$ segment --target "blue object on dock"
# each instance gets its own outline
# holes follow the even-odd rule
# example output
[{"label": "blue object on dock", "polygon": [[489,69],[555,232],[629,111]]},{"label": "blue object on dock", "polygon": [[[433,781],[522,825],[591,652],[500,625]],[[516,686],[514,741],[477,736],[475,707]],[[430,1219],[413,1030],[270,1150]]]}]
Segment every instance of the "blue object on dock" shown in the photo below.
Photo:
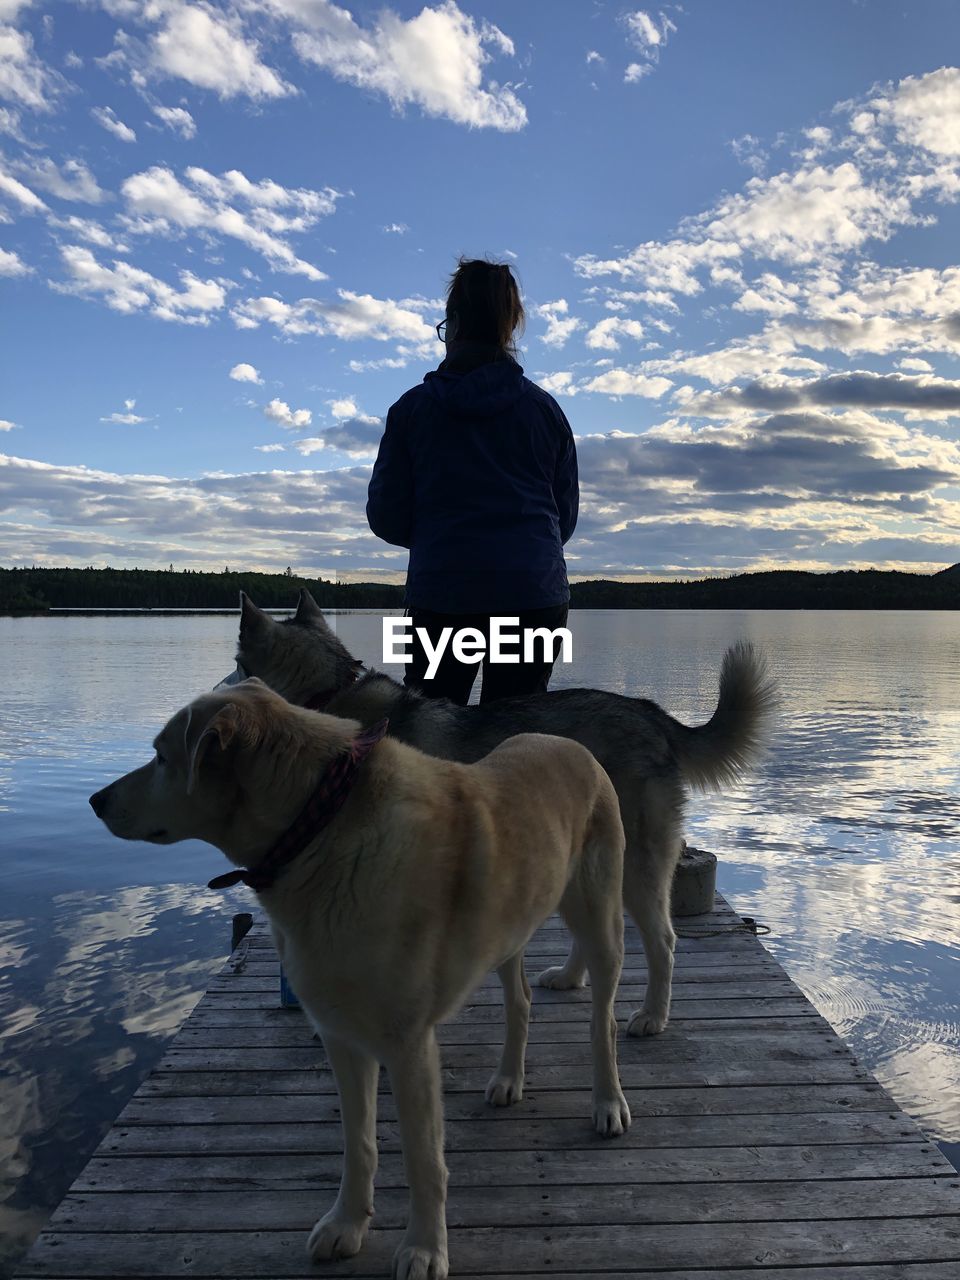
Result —
[{"label": "blue object on dock", "polygon": [[295,993],[289,983],[281,964],[280,969],[280,1003],[282,1008],[300,1008],[300,1003]]}]

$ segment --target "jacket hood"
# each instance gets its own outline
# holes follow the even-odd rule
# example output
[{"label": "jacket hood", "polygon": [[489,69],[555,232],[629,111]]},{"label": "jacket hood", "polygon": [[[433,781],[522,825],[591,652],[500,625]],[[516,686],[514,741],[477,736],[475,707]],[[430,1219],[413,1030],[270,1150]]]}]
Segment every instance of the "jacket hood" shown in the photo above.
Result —
[{"label": "jacket hood", "polygon": [[424,382],[427,391],[453,416],[474,419],[481,419],[500,415],[517,403],[528,391],[531,385],[524,376],[522,367],[510,358],[484,363],[465,372],[459,372],[446,368],[447,362],[438,369],[425,375]]}]

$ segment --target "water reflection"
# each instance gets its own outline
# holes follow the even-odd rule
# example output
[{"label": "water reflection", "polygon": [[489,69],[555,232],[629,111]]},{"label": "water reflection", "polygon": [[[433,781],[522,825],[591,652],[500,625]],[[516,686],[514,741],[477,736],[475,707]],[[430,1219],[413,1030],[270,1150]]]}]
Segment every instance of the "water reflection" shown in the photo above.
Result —
[{"label": "water reflection", "polygon": [[0,921],[0,952],[4,959],[0,990],[4,1069],[0,1084],[0,1229],[4,1238],[2,1258],[8,1263],[28,1245],[46,1213],[57,1203],[85,1163],[91,1151],[203,991],[216,964],[229,948],[229,917],[234,908],[221,897],[187,884],[127,887],[113,894],[72,892],[33,902],[34,914]]},{"label": "water reflection", "polygon": [[[960,760],[960,616],[949,614],[673,613],[590,612],[572,615],[576,661],[557,670],[554,687],[590,685],[654,697],[687,722],[702,721],[714,705],[719,658],[727,644],[744,635],[764,646],[784,693],[780,727],[765,763],[742,787],[719,796],[696,797],[690,808],[690,837],[721,856],[721,886],[739,910],[771,925],[769,944],[814,1002],[897,1098],[960,1165]],[[190,696],[211,686],[230,668],[236,637],[236,617],[0,619],[0,650],[7,673],[0,733],[0,842],[4,891],[0,911],[0,1034],[3,1040],[0,1117],[0,1269],[28,1243],[193,1003],[229,942],[229,916],[248,905],[243,891],[218,896],[201,887],[221,867],[218,854],[196,843],[159,850],[112,841],[86,806],[89,793],[145,759],[158,726]],[[368,663],[382,667],[380,617],[351,613],[336,620],[347,647]]]}]

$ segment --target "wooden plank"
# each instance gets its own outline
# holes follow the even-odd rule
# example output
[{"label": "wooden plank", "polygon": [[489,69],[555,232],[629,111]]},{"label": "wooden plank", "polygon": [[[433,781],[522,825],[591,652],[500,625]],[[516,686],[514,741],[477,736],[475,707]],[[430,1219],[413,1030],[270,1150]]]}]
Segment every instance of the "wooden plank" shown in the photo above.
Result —
[{"label": "wooden plank", "polygon": [[[748,1041],[756,1032],[768,1037],[777,1033],[805,1034],[815,1030],[830,1032],[829,1025],[814,1014],[804,1017],[798,1025],[797,1016],[784,1018],[770,1013],[762,1017],[674,1019],[660,1038],[744,1037]],[[192,1019],[178,1034],[176,1047],[186,1049],[222,1049],[243,1050],[261,1038],[258,1028],[246,1026],[209,1025]],[[504,1036],[504,1017],[501,1009],[497,1017],[483,1019],[476,1023],[457,1019],[438,1028],[437,1037],[441,1046],[498,1046]],[[573,1020],[540,1020],[533,1016],[529,1029],[530,1046],[575,1044],[590,1046],[590,1012],[589,1008]],[[322,1043],[305,1019],[288,1018],[264,1028],[274,1048],[308,1048],[315,1044],[322,1051]]]},{"label": "wooden plank", "polygon": [[[783,1086],[850,1083],[871,1080],[869,1073],[848,1058],[837,1056],[828,1062],[778,1061],[749,1062],[733,1057],[728,1060],[694,1063],[620,1062],[620,1076],[623,1089],[748,1085]],[[208,1067],[199,1071],[175,1060],[156,1070],[143,1085],[144,1092],[185,1092],[209,1095],[279,1093],[335,1093],[335,1085],[330,1071],[320,1068],[247,1070],[242,1058],[230,1069]],[[558,1067],[528,1062],[527,1079],[529,1090],[591,1089],[593,1075],[586,1064]],[[491,1047],[489,1060],[484,1066],[471,1068],[445,1067],[442,1074],[445,1093],[484,1091],[497,1057],[497,1050]]]},{"label": "wooden plank", "polygon": [[[941,1263],[905,1263],[791,1268],[752,1267],[748,1269],[704,1269],[699,1266],[694,1269],[645,1271],[640,1270],[591,1272],[550,1271],[539,1275],[549,1274],[551,1280],[584,1280],[585,1275],[594,1280],[635,1280],[639,1277],[655,1275],[656,1280],[957,1280],[957,1263],[952,1261]],[[515,1272],[499,1269],[481,1274],[456,1272],[454,1280],[516,1280]],[[315,1268],[310,1274],[311,1280],[321,1277],[355,1273],[338,1273],[324,1265],[323,1269]],[[57,1273],[44,1272],[44,1280],[78,1280],[75,1276]],[[169,1273],[151,1272],[152,1280],[177,1280]]]},{"label": "wooden plank", "polygon": [[[773,969],[758,975],[755,971],[736,977],[707,970],[688,975],[674,973],[673,998],[675,1002],[688,998],[699,999],[749,997],[776,998],[801,996],[799,990],[780,970]],[[254,991],[232,991],[225,989],[206,993],[196,1008],[227,1010],[234,1009],[279,1009],[279,982]],[[536,1009],[552,1006],[574,1009],[579,1002],[589,1009],[590,995],[588,990],[555,991],[536,987],[532,989],[533,1004]],[[618,1006],[626,1012],[635,1008],[642,1002],[646,987],[645,983],[622,983],[618,991]],[[469,997],[465,1010],[488,1005],[502,1008],[502,993],[499,986],[490,985],[479,989]]]},{"label": "wooden plank", "polygon": [[[786,1182],[848,1179],[891,1178],[958,1176],[933,1144],[910,1142],[782,1147],[691,1147],[657,1150],[633,1149],[599,1141],[593,1148],[568,1152],[556,1150],[497,1153],[484,1161],[475,1153],[449,1153],[450,1186],[533,1187],[702,1182]],[[341,1165],[339,1155],[290,1154],[272,1155],[249,1154],[241,1161],[232,1155],[150,1156],[111,1157],[95,1154],[74,1184],[73,1191],[203,1191],[259,1188],[276,1194],[291,1189],[337,1189]],[[400,1155],[386,1152],[379,1165],[377,1188],[402,1188],[407,1185]]]},{"label": "wooden plank", "polygon": [[[927,1142],[919,1129],[898,1112],[816,1113],[741,1116],[669,1117],[649,1117],[618,1139],[618,1148],[645,1150],[690,1147],[782,1146],[910,1141]],[[535,1118],[505,1109],[492,1110],[487,1122],[450,1120],[445,1127],[446,1152],[525,1151],[551,1147],[569,1151],[596,1147],[599,1141],[591,1123],[591,1107],[584,1097],[580,1117]],[[250,1147],[250,1126],[220,1122],[185,1126],[174,1123],[125,1125],[121,1116],[99,1148],[101,1155],[189,1154],[193,1152],[246,1156]],[[302,1119],[298,1122],[274,1122],[257,1125],[257,1151],[263,1154],[297,1153],[340,1154],[343,1146],[340,1123]],[[378,1145],[381,1153],[401,1151],[399,1127],[395,1121],[381,1120],[378,1126]]]},{"label": "wooden plank", "polygon": [[[957,1267],[954,1261],[942,1263],[902,1263],[792,1268],[751,1267],[747,1270],[735,1269],[706,1269],[662,1270],[655,1273],[657,1280],[957,1280]],[[602,1280],[633,1280],[645,1272],[624,1270],[602,1272]],[[583,1280],[585,1273],[558,1272],[550,1270],[551,1280]],[[513,1280],[512,1273],[484,1272],[483,1280]],[[467,1275],[458,1271],[456,1280],[481,1280],[477,1273]]]},{"label": "wooden plank", "polygon": [[[718,961],[727,958],[737,962],[756,954],[757,942],[753,935],[740,933],[719,935],[705,933],[702,937],[677,937],[674,957],[680,962],[699,956],[707,956]],[[570,935],[552,940],[538,935],[523,951],[531,969],[546,963],[561,963],[570,951]],[[278,963],[276,952],[272,945],[248,950],[243,958],[233,957],[224,962],[220,973],[230,974],[242,969],[265,972],[272,965]],[[625,964],[645,965],[645,954],[642,942],[638,939],[631,945],[628,937],[625,941]]]},{"label": "wooden plank", "polygon": [[[609,1270],[619,1258],[643,1252],[640,1272],[696,1266],[707,1256],[714,1267],[829,1265],[841,1257],[846,1264],[914,1262],[920,1249],[927,1260],[960,1262],[960,1215],[886,1219],[834,1219],[805,1222],[755,1222],[747,1232],[737,1223],[690,1223],[677,1230],[673,1224],[645,1226],[640,1240],[633,1225],[612,1224],[531,1228],[464,1228],[451,1233],[450,1245],[458,1269],[488,1272],[509,1257],[514,1276],[551,1270],[559,1261],[567,1269],[592,1274]],[[49,1231],[42,1236],[21,1274],[38,1277],[57,1266],[63,1242],[70,1244],[71,1273],[79,1277],[140,1277],[161,1274],[183,1275],[282,1276],[317,1278],[317,1268],[305,1257],[303,1232],[295,1231],[101,1233],[96,1236]],[[323,1267],[325,1276],[382,1276],[389,1273],[390,1260],[403,1235],[396,1230],[371,1231],[361,1255],[346,1262]]]},{"label": "wooden plank", "polygon": [[[876,1082],[841,1085],[799,1085],[788,1088],[755,1086],[696,1088],[630,1089],[627,1095],[635,1125],[652,1116],[697,1117],[707,1115],[802,1114],[807,1113],[884,1111],[902,1115],[885,1092]],[[337,1095],[303,1094],[200,1096],[180,1092],[139,1090],[121,1114],[116,1124],[247,1124],[298,1123],[306,1120],[335,1119],[340,1115]],[[521,1106],[523,1115],[549,1117],[583,1115],[583,1094],[578,1091],[542,1091],[527,1088]],[[449,1119],[482,1121],[520,1115],[520,1110],[491,1108],[480,1094],[452,1093],[446,1099],[445,1112]],[[378,1100],[378,1113],[382,1119],[397,1119],[392,1094],[382,1093]],[[181,1077],[167,1075],[162,1080],[175,1085]]]},{"label": "wooden plank", "polygon": [[[534,1196],[505,1196],[500,1187],[451,1188],[447,1206],[448,1227],[572,1225],[615,1222],[638,1225],[658,1223],[781,1221],[786,1208],[792,1221],[843,1218],[937,1216],[955,1209],[957,1182],[946,1178],[713,1184],[700,1182],[662,1186],[554,1186]],[[261,1190],[182,1193],[134,1192],[71,1193],[61,1204],[50,1225],[66,1233],[142,1230],[145,1223],[162,1223],[166,1231],[193,1230],[199,1220],[218,1231],[309,1230],[325,1204],[323,1191],[297,1189],[268,1197]],[[407,1220],[407,1191],[386,1189],[376,1195],[375,1222],[377,1229],[401,1229]]]},{"label": "wooden plank", "polygon": [[[749,974],[754,981],[760,980],[765,974],[778,981],[783,981],[783,971],[774,961],[758,959],[747,953],[737,956],[717,956],[714,964],[704,955],[691,955],[687,964],[682,957],[677,959],[673,973],[681,980],[709,981],[713,980],[734,981]],[[208,988],[208,992],[276,991],[279,969],[259,973],[243,971],[213,975]],[[647,971],[645,966],[634,963],[632,959],[623,967],[621,981],[626,986],[645,983]],[[563,957],[545,958],[543,964],[526,970],[532,981],[538,969],[549,963],[561,963]],[[477,989],[500,988],[496,978],[491,976]]]},{"label": "wooden plank", "polygon": [[[805,998],[788,993],[781,996],[703,999],[674,997],[670,1022],[681,1023],[696,1019],[713,1021],[722,1018],[820,1018]],[[194,1009],[184,1030],[206,1027],[254,1028],[272,1037],[281,1029],[303,1023],[295,1010],[244,1004],[228,1007],[204,998]],[[531,1017],[531,1026],[538,1023],[558,1024],[564,1022],[589,1023],[591,1008],[590,1001],[577,999],[563,1002],[537,1002]],[[503,1024],[502,1000],[500,1004],[470,1004],[457,1016],[456,1023],[464,1025]],[[618,1000],[614,1010],[618,1020],[625,1020],[636,1007],[636,1002]]]},{"label": "wooden plank", "polygon": [[[228,1072],[239,1069],[273,1071],[307,1069],[321,1065],[324,1059],[321,1042],[275,1047],[251,1046],[240,1052],[227,1048],[195,1048],[178,1041],[162,1058],[156,1069]],[[623,1071],[639,1063],[646,1067],[670,1064],[728,1067],[738,1051],[746,1048],[742,1034],[719,1031],[707,1038],[669,1033],[659,1036],[621,1041],[620,1064]],[[755,1071],[768,1064],[822,1064],[827,1070],[834,1061],[846,1059],[846,1050],[834,1034],[815,1028],[751,1033],[748,1038],[750,1060],[737,1063],[738,1069]],[[539,1043],[527,1058],[530,1073],[546,1067],[581,1067],[591,1062],[589,1040],[585,1036],[570,1044]],[[498,1052],[494,1044],[445,1044],[440,1058],[445,1069],[465,1069],[488,1066]]]}]

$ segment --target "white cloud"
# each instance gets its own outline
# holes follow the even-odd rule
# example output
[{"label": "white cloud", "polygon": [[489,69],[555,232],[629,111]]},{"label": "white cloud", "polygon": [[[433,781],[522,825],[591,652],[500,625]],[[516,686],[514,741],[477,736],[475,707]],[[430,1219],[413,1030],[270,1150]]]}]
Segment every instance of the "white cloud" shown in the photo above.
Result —
[{"label": "white cloud", "polygon": [[539,339],[545,344],[552,347],[562,347],[573,333],[583,327],[583,321],[568,314],[569,308],[566,300],[562,298],[533,307],[533,313],[547,322],[546,332]]},{"label": "white cloud", "polygon": [[137,137],[135,131],[118,118],[112,108],[108,107],[95,107],[90,110],[91,117],[106,130],[122,141],[129,143],[135,142]]},{"label": "white cloud", "polygon": [[195,120],[189,111],[181,107],[169,107],[161,105],[154,105],[152,109],[155,115],[169,128],[177,132],[186,140],[194,139],[197,130]]},{"label": "white cloud", "polygon": [[628,83],[635,83],[651,72],[659,61],[661,49],[666,45],[670,36],[678,29],[662,10],[654,17],[646,10],[637,10],[623,16],[622,20],[626,27],[630,43],[640,52],[641,61],[629,63],[623,79]]},{"label": "white cloud", "polygon": [[409,104],[418,105],[424,113],[472,127],[517,131],[528,122],[525,108],[512,87],[490,80],[484,86],[484,73],[492,57],[486,50],[491,46],[502,55],[514,57],[513,42],[498,28],[485,20],[478,23],[450,0],[432,8],[427,6],[407,21],[388,8],[378,13],[373,28],[359,26],[348,11],[324,0],[271,0],[271,7],[301,28],[293,37],[294,47],[303,60],[325,68],[340,79],[385,95],[397,111]]},{"label": "white cloud", "polygon": [[298,453],[302,456],[309,456],[322,450],[326,447],[324,439],[320,437],[304,437],[294,442],[293,446]]},{"label": "white cloud", "polygon": [[212,90],[224,99],[242,95],[255,99],[284,97],[296,91],[275,72],[261,61],[258,41],[246,36],[238,17],[233,13],[220,11],[202,1],[198,3],[169,3],[146,12],[163,13],[163,27],[150,39],[151,66],[160,73],[180,78],[198,87]]},{"label": "white cloud", "polygon": [[133,413],[123,413],[115,412],[108,416],[99,418],[101,422],[128,425],[137,425],[151,420]]},{"label": "white cloud", "polygon": [[264,453],[276,453],[285,451],[285,446],[280,442],[254,446],[254,450]]},{"label": "white cloud", "polygon": [[901,141],[911,146],[917,146],[936,156],[960,157],[960,67],[946,67],[920,76],[909,76],[900,81],[896,87],[888,86],[885,94],[873,100],[870,105],[878,111],[879,120],[892,125]]},{"label": "white cloud", "polygon": [[845,282],[831,272],[823,273],[806,285],[803,317],[771,327],[767,339],[789,346],[806,346],[818,350],[834,348],[849,355],[863,352],[907,354],[937,351],[960,354],[960,268],[883,268],[869,261],[861,261]]},{"label": "white cloud", "polygon": [[[629,305],[640,303],[674,312],[679,312],[679,308],[671,293],[665,289],[651,290],[622,290],[605,287],[601,291],[606,299],[604,305],[612,310],[623,310]],[[599,291],[597,286],[593,286],[585,292],[594,297]],[[713,275],[725,268],[713,268]]]},{"label": "white cloud", "polygon": [[308,409],[301,409],[291,410],[290,405],[275,397],[263,407],[264,415],[270,420],[287,429],[296,430],[302,429],[310,425],[312,420],[312,412]]},{"label": "white cloud", "polygon": [[641,370],[648,373],[692,376],[719,386],[743,377],[755,378],[779,374],[786,370],[816,373],[823,372],[827,366],[816,360],[796,354],[793,341],[787,336],[778,332],[767,335],[765,344],[758,339],[735,340],[724,347],[694,355],[679,352],[663,359],[646,361]]},{"label": "white cloud", "polygon": [[332,577],[338,564],[372,564],[378,548],[362,514],[370,467],[352,467],[326,472],[309,469],[184,477],[157,475],[125,475],[79,466],[61,466],[0,455],[0,515],[17,523],[0,525],[0,555],[4,563],[151,564],[222,568],[224,563],[276,569],[290,563]]},{"label": "white cloud", "polygon": [[73,245],[60,248],[64,264],[71,278],[65,282],[51,282],[52,287],[58,292],[102,299],[112,309],[126,314],[143,311],[165,320],[196,325],[208,325],[211,314],[223,308],[226,295],[225,285],[215,280],[201,280],[188,271],[179,272],[181,287],[179,291],[145,271],[117,259],[112,266],[101,265],[89,249]]},{"label": "white cloud", "polygon": [[61,78],[34,55],[32,35],[7,25],[0,25],[0,99],[12,101],[23,107],[42,112],[52,110],[53,100],[61,85]]},{"label": "white cloud", "polygon": [[33,269],[21,260],[16,252],[0,248],[0,277],[12,278],[30,274]]},{"label": "white cloud", "polygon": [[749,312],[761,312],[774,316],[779,316],[796,313],[798,309],[798,299],[801,293],[801,288],[796,282],[784,281],[773,272],[767,272],[762,274],[752,287],[746,289],[733,304],[733,309]]},{"label": "white cloud", "polygon": [[744,193],[725,198],[709,213],[694,221],[702,223],[706,237],[735,243],[740,253],[747,249],[759,255],[799,264],[812,262],[824,254],[841,253],[859,249],[868,238],[887,240],[898,226],[914,221],[907,197],[864,182],[857,166],[848,161],[831,168],[822,166],[776,175],[768,179],[755,178],[748,180]]},{"label": "white cloud", "polygon": [[12,108],[0,107],[0,134],[4,134],[22,143],[26,141],[20,126],[20,113]]},{"label": "white cloud", "polygon": [[[578,273],[591,279],[615,274],[625,281],[641,281],[648,290],[692,296],[703,290],[702,273],[707,273],[712,283],[736,282],[739,274],[732,268],[746,255],[779,260],[790,266],[804,266],[861,250],[868,239],[887,240],[899,226],[917,223],[908,194],[886,179],[876,184],[865,180],[859,168],[849,160],[834,166],[814,165],[770,177],[749,179],[743,191],[726,197],[702,215],[684,221],[674,239],[644,242],[620,257],[605,259],[586,253],[573,261]],[[739,308],[786,314],[790,308],[789,295],[784,287],[776,297],[773,292],[748,291]]]},{"label": "white cloud", "polygon": [[0,419],[0,432],[8,432],[18,428],[19,425],[9,420]]},{"label": "white cloud", "polygon": [[276,271],[304,275],[315,282],[328,278],[324,272],[296,256],[288,237],[311,229],[322,217],[333,213],[341,193],[329,188],[318,190],[284,187],[267,179],[256,183],[237,170],[230,170],[219,177],[198,166],[185,169],[185,182],[166,166],[156,165],[125,180],[121,189],[128,208],[127,225],[131,232],[142,234],[173,234],[191,231],[224,236],[238,240],[265,257]]},{"label": "white cloud", "polygon": [[741,137],[731,140],[730,146],[735,158],[758,175],[763,173],[768,157],[757,136],[745,132]]},{"label": "white cloud", "polygon": [[110,199],[109,193],[102,189],[85,161],[75,158],[67,158],[60,167],[49,157],[20,161],[18,168],[33,185],[62,200],[92,204],[104,203]]},{"label": "white cloud", "polygon": [[39,197],[28,187],[10,174],[0,168],[0,197],[4,196],[16,202],[20,209],[27,213],[40,213],[46,211],[47,207],[43,200]]},{"label": "white cloud", "polygon": [[394,222],[383,226],[383,232],[389,234],[403,235],[409,232],[410,228],[407,224]]},{"label": "white cloud", "polygon": [[933,372],[933,366],[926,360],[919,358],[904,358],[897,362],[899,367],[905,370],[917,372]]},{"label": "white cloud", "polygon": [[152,419],[133,413],[137,401],[133,398],[124,399],[124,412],[115,411],[108,416],[101,417],[100,422],[124,425],[139,425]]},{"label": "white cloud", "polygon": [[596,350],[619,350],[620,344],[618,339],[622,336],[639,340],[645,335],[641,322],[616,315],[600,320],[587,334],[585,340],[587,347]]},{"label": "white cloud", "polygon": [[81,218],[75,215],[70,215],[66,218],[48,217],[48,225],[54,228],[66,231],[72,235],[103,248],[107,248],[119,253],[129,253],[128,246],[117,240],[99,223],[94,220]]},{"label": "white cloud", "polygon": [[654,399],[661,397],[673,384],[670,379],[660,376],[649,376],[644,373],[617,368],[607,371],[581,384],[581,390],[589,392],[600,393],[615,397],[626,396],[636,396]]},{"label": "white cloud", "polygon": [[654,70],[654,63],[642,63],[632,62],[626,68],[624,74],[624,82],[630,84],[637,83]]},{"label": "white cloud", "polygon": [[28,7],[32,4],[32,0],[0,0],[0,22],[15,22],[19,15],[19,11]]},{"label": "white cloud", "polygon": [[703,286],[697,276],[698,270],[740,257],[739,245],[715,239],[708,239],[697,242],[676,238],[665,242],[650,241],[642,243],[622,257],[614,259],[599,259],[593,255],[583,255],[575,259],[574,265],[579,274],[591,278],[614,274],[625,280],[635,280],[643,283],[647,291],[693,295],[700,292]]},{"label": "white cloud", "polygon": [[632,41],[639,47],[646,50],[656,48],[666,41],[667,31],[675,31],[675,27],[661,16],[662,26],[658,26],[646,11],[638,10],[625,16],[624,21],[627,26]]},{"label": "white cloud", "polygon": [[248,363],[238,363],[230,369],[228,376],[232,379],[241,382],[253,383],[262,386],[263,380],[259,372],[255,367]]},{"label": "white cloud", "polygon": [[352,420],[363,425],[372,425],[381,423],[380,418],[362,413],[353,399],[349,397],[340,398],[328,402],[331,414],[337,421]]},{"label": "white cloud", "polygon": [[357,373],[386,368],[397,369],[406,367],[409,362],[407,357],[399,356],[368,360],[362,360],[350,359],[348,366],[351,371]]},{"label": "white cloud", "polygon": [[537,382],[543,389],[555,395],[575,396],[579,390],[573,380],[574,376],[571,371],[558,371],[551,374],[541,374],[537,376]]},{"label": "white cloud", "polygon": [[293,304],[268,296],[248,299],[236,305],[230,313],[238,327],[249,330],[267,322],[291,336],[307,334],[332,335],[343,340],[373,339],[382,341],[397,340],[412,342],[432,350],[436,347],[436,336],[432,329],[411,306],[393,301],[340,289],[336,292],[340,301],[305,298]]},{"label": "white cloud", "polygon": [[585,60],[588,65],[595,63],[601,65],[605,65],[606,60],[597,50],[589,50],[586,55]]}]

